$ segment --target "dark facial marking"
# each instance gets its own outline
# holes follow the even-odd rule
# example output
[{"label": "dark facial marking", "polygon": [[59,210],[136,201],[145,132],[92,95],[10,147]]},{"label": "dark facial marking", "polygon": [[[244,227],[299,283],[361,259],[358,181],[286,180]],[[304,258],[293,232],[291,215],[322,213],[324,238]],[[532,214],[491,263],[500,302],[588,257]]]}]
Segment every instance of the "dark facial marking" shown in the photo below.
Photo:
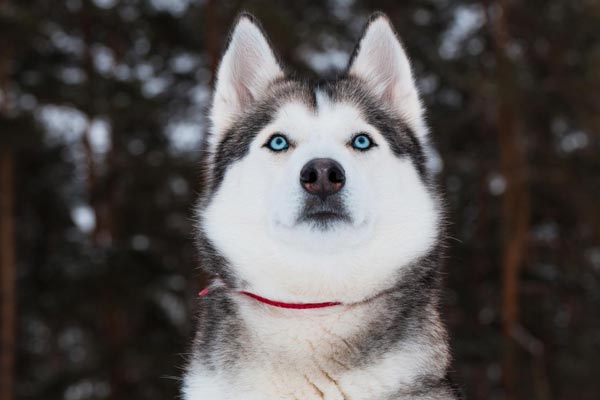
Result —
[{"label": "dark facial marking", "polygon": [[237,122],[223,134],[223,138],[217,147],[214,161],[210,192],[214,192],[220,184],[228,166],[244,157],[247,153],[252,142],[259,131],[271,122],[281,104],[291,99],[303,101],[309,108],[314,109],[316,105],[316,90],[324,90],[327,95],[335,101],[347,101],[357,105],[361,110],[366,120],[381,132],[393,151],[398,156],[409,156],[422,177],[426,180],[425,157],[424,152],[421,144],[407,124],[398,116],[393,114],[386,105],[370,96],[360,80],[352,77],[346,77],[337,80],[313,82],[307,81],[282,80],[274,83],[270,94],[255,104],[245,113],[239,117]]},{"label": "dark facial marking", "polygon": [[232,163],[241,159],[246,155],[253,140],[257,133],[272,120],[274,109],[269,105],[265,104],[263,109],[258,110],[250,115],[245,117],[242,122],[229,129],[222,140],[218,145],[214,161],[213,190],[217,188],[223,179],[226,169]]},{"label": "dark facial marking", "polygon": [[310,87],[300,82],[286,80],[274,83],[269,94],[250,107],[245,113],[239,116],[237,121],[223,134],[223,138],[216,148],[213,168],[211,192],[215,191],[223,179],[228,166],[241,159],[248,153],[251,143],[259,132],[272,121],[279,107],[284,103],[292,99],[302,101],[307,104],[310,108],[314,108],[312,91]]},{"label": "dark facial marking", "polygon": [[363,87],[363,82],[356,78],[350,77],[346,77],[338,80],[330,82],[321,87],[333,101],[347,101],[358,106],[361,110],[365,119],[379,131],[389,144],[393,152],[398,156],[409,156],[417,169],[422,178],[426,178],[425,157],[422,145],[408,125],[397,115],[390,110],[389,107],[371,96],[367,90]]}]

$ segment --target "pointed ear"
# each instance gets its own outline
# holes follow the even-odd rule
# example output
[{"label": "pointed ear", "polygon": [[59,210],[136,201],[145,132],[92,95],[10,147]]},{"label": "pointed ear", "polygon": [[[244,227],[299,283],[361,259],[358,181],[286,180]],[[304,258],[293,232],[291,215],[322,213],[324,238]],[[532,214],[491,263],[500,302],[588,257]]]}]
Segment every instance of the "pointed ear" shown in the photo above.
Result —
[{"label": "pointed ear", "polygon": [[415,132],[419,136],[426,136],[426,130],[423,118],[423,111],[416,86],[413,77],[409,60],[387,16],[382,13],[375,13],[371,18],[355,50],[348,69],[348,75],[361,79],[375,96],[398,112]]},{"label": "pointed ear", "polygon": [[210,116],[213,124],[213,133],[223,132],[228,128],[234,117],[243,112],[245,108],[258,99],[267,88],[270,83],[284,75],[270,46],[268,41],[254,17],[244,12],[238,19],[231,34],[229,43],[220,63],[218,70],[216,84]]}]

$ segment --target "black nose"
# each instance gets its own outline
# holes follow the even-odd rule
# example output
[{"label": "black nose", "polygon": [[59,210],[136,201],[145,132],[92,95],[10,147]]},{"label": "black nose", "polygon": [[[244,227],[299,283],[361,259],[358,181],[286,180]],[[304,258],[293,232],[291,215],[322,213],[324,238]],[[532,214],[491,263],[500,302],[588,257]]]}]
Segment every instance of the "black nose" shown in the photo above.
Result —
[{"label": "black nose", "polygon": [[300,175],[300,183],[307,192],[319,196],[323,201],[329,196],[338,192],[345,185],[345,174],[344,170],[340,164],[334,160],[326,158],[319,158],[309,161],[302,169]]}]

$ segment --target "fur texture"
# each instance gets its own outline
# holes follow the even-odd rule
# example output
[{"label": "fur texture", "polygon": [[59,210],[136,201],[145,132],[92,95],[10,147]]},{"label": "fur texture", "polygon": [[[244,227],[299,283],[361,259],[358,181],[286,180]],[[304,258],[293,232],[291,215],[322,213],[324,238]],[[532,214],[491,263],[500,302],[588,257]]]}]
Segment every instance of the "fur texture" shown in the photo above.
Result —
[{"label": "fur texture", "polygon": [[[373,15],[342,78],[320,84],[290,79],[285,75],[258,23],[246,13],[238,19],[220,65],[211,114],[212,127],[203,150],[203,191],[197,207],[198,241],[203,269],[216,276],[207,296],[201,297],[198,329],[184,381],[185,400],[214,399],[347,399],[454,399],[445,378],[450,360],[445,331],[438,312],[439,272],[443,235],[441,202],[427,168],[428,134],[408,58],[386,16]],[[321,199],[307,192],[298,180],[302,168],[313,159],[330,159],[342,166],[345,180],[340,191]],[[321,309],[291,310],[272,307],[240,294],[243,290],[285,303],[339,302],[343,304]],[[280,152],[268,147],[274,135],[284,136],[289,146]],[[367,135],[373,146],[358,150],[352,142],[360,134]]]}]

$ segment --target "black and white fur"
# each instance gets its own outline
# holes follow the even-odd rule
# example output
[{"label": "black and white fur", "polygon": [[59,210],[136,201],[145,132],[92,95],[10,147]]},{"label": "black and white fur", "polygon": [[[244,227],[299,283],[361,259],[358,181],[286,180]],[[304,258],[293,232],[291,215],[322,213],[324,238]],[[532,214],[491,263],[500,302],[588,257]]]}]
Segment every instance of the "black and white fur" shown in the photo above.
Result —
[{"label": "black and white fur", "polygon": [[[219,68],[210,116],[212,124],[203,152],[203,192],[197,208],[199,245],[203,269],[217,277],[207,295],[199,299],[201,308],[198,329],[184,380],[183,395],[184,400],[343,399],[349,400],[444,399],[455,398],[445,379],[450,360],[446,332],[438,312],[440,251],[443,238],[441,202],[427,170],[428,133],[409,61],[386,15],[376,14],[371,18],[343,77],[333,81],[316,83],[287,77],[258,24],[251,15],[240,15]],[[333,159],[345,169],[345,187],[325,201],[317,199],[301,187],[298,176],[304,165],[315,158]],[[287,303],[342,302],[337,306],[302,311],[272,307],[238,293],[242,290]],[[284,133],[292,145],[287,151],[275,153],[264,146],[274,133]],[[377,145],[367,151],[358,151],[349,144],[356,133],[367,133]],[[310,217],[310,207],[323,207],[344,217],[325,221]]]}]

